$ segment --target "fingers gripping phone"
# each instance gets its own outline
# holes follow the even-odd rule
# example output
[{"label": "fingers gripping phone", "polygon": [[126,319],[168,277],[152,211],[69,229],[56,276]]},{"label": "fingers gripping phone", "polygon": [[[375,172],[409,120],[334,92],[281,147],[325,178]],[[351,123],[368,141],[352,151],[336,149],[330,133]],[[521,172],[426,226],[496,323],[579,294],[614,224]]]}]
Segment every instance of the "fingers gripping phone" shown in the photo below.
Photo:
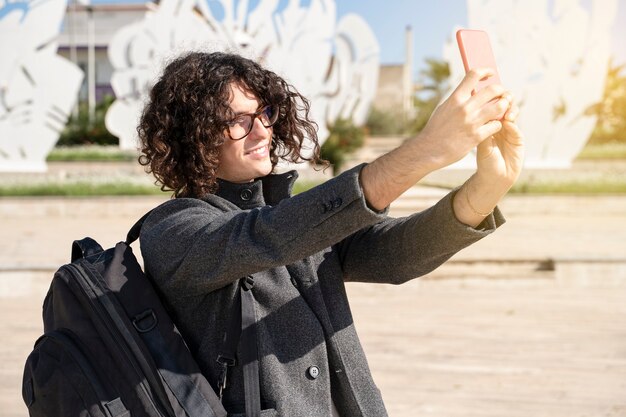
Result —
[{"label": "fingers gripping phone", "polygon": [[479,30],[473,30],[461,29],[456,32],[456,37],[459,48],[466,73],[475,68],[484,67],[492,68],[496,73],[492,76],[479,82],[472,94],[485,87],[492,84],[502,84],[499,76],[495,59],[488,35],[485,31]]}]

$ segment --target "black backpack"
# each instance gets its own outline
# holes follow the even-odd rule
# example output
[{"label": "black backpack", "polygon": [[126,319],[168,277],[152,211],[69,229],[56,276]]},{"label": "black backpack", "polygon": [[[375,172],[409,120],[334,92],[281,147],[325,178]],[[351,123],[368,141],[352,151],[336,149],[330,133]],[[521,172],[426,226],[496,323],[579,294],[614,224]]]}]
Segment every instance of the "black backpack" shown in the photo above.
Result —
[{"label": "black backpack", "polygon": [[[71,261],[56,272],[43,304],[44,334],[36,342],[33,350],[26,361],[23,378],[22,395],[31,417],[48,416],[70,417],[75,416],[122,417],[139,416],[162,417],[225,417],[227,413],[212,387],[203,375],[149,280],[142,270],[129,245],[137,239],[146,213],[130,230],[125,241],[105,251],[95,240],[88,238],[73,242]],[[240,338],[250,346],[242,350],[244,373],[249,375],[245,382],[247,415],[258,415],[260,408],[256,341],[241,335],[241,328],[247,326],[255,327],[254,302],[250,289],[254,283],[249,276],[241,280],[241,314],[234,314],[225,337],[223,354],[217,359],[223,366],[222,376],[217,383],[220,390],[225,387],[227,367],[236,365],[236,352]]]}]

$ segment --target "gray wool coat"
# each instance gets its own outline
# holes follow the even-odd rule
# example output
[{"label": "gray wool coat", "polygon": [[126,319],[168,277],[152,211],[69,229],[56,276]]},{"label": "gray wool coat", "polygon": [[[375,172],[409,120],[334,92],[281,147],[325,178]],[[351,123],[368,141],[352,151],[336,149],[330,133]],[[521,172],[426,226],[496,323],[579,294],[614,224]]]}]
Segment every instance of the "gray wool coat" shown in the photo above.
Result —
[{"label": "gray wool coat", "polygon": [[[344,282],[351,281],[399,284],[431,271],[460,250],[494,231],[504,220],[497,209],[476,229],[457,222],[452,209],[452,192],[431,208],[408,217],[395,219],[367,207],[358,179],[361,165],[306,192],[291,197],[291,188],[297,176],[295,172],[268,176],[247,184],[236,184],[220,181],[218,193],[200,199],[182,198],[171,200],[156,208],[144,223],[140,240],[146,271],[152,277],[204,374],[216,390],[219,370],[216,359],[225,333],[229,315],[236,306],[238,278],[252,274],[255,281],[253,293],[256,300],[258,348],[263,416],[329,417],[333,400],[342,417],[387,415],[380,393],[373,380],[353,322]],[[236,366],[229,371],[229,380],[223,402],[229,414],[242,416],[244,411],[242,367]]]}]

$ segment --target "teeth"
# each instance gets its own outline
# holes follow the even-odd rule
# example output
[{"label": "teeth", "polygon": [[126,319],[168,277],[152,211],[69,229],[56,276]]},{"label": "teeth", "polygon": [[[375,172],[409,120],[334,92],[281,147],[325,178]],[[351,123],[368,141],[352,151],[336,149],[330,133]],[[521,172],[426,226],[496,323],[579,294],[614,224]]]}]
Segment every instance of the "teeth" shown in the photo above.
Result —
[{"label": "teeth", "polygon": [[265,152],[265,147],[260,147],[262,148],[259,148],[255,150],[250,152],[252,154],[261,154]]}]

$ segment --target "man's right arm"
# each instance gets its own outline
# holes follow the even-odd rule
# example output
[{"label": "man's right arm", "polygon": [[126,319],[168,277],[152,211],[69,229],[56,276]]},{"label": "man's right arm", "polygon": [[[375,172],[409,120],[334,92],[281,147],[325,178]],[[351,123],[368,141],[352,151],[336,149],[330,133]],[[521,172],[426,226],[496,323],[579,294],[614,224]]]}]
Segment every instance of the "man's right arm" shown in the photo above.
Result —
[{"label": "man's right arm", "polygon": [[[516,106],[512,106],[512,97],[501,85],[492,85],[481,90],[473,96],[472,93],[478,81],[490,75],[492,71],[488,69],[472,70],[447,100],[436,109],[423,131],[415,137],[406,141],[399,147],[375,160],[362,170],[360,179],[366,201],[373,209],[380,210],[386,207],[408,189],[429,173],[449,165],[465,157],[470,151],[502,130],[503,123],[500,119],[504,117],[509,121],[510,112],[517,110]],[[472,176],[458,195],[465,196],[466,200],[458,199],[454,204],[456,217],[464,223],[474,227],[482,222],[485,216],[472,209],[465,201],[471,199],[476,207],[492,210],[516,179],[518,174],[502,176],[500,172],[490,172],[485,175]],[[521,144],[521,135],[512,122],[505,122],[504,140]],[[510,159],[516,160],[514,153],[509,152]],[[506,159],[503,164],[508,165]]]}]

